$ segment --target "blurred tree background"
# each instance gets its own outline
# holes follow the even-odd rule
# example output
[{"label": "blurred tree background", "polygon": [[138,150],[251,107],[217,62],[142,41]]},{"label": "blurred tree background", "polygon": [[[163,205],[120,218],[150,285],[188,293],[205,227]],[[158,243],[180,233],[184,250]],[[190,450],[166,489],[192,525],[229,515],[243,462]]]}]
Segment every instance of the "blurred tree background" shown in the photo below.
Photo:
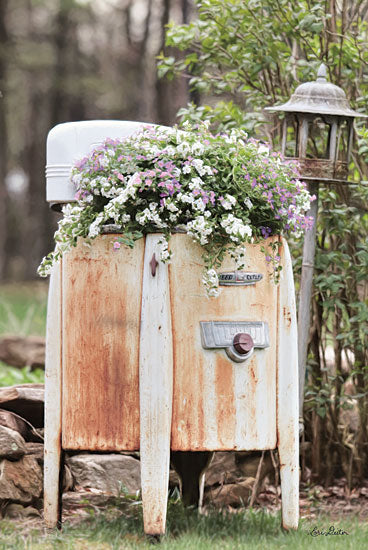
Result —
[{"label": "blurred tree background", "polygon": [[37,277],[36,270],[40,260],[53,246],[53,234],[58,216],[50,210],[45,200],[45,153],[47,132],[56,124],[68,121],[95,119],[109,119],[132,120],[170,124],[174,123],[178,109],[189,101],[188,86],[185,78],[170,82],[158,79],[155,59],[164,46],[165,26],[170,19],[183,23],[187,22],[193,9],[189,0],[50,0],[0,0],[0,276],[0,280],[25,280]]}]

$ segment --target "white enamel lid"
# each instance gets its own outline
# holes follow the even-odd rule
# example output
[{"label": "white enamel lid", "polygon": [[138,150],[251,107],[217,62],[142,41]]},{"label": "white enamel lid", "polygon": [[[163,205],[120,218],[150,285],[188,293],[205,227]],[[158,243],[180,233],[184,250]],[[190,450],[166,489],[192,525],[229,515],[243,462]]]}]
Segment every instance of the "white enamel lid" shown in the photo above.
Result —
[{"label": "white enamel lid", "polygon": [[107,138],[117,139],[126,137],[134,133],[148,123],[114,120],[91,120],[93,121],[70,122],[57,125],[49,132],[47,140],[47,158],[46,173],[47,201],[54,204],[71,202],[75,200],[76,189],[70,181],[70,174],[73,163],[87,154],[95,147],[101,143]]}]

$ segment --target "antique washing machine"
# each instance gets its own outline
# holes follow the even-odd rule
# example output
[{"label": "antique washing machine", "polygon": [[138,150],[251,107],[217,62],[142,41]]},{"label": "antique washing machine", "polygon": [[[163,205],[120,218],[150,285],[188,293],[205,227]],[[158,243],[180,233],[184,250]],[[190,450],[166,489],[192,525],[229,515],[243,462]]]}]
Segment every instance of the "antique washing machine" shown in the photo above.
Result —
[{"label": "antique washing machine", "polygon": [[[140,451],[144,526],[146,534],[157,535],[165,533],[170,451],[230,451],[279,449],[282,501],[282,524],[287,529],[298,527],[299,467],[297,330],[292,266],[287,243],[277,236],[283,276],[278,286],[270,279],[261,245],[247,245],[247,266],[242,272],[234,272],[233,262],[226,257],[219,274],[222,291],[218,298],[207,298],[202,281],[201,248],[186,234],[174,234],[169,242],[174,257],[169,265],[157,261],[160,234],[151,232],[137,242],[133,250],[124,247],[117,252],[112,248],[113,234],[100,235],[88,248],[81,242],[53,268],[49,291],[46,356],[45,438],[45,522],[48,527],[55,527],[60,517],[59,475],[62,451]],[[57,125],[48,136],[48,201],[52,203],[73,201],[75,192],[67,178],[73,160],[107,137],[122,137],[135,131],[140,124],[115,121],[92,121]]]}]

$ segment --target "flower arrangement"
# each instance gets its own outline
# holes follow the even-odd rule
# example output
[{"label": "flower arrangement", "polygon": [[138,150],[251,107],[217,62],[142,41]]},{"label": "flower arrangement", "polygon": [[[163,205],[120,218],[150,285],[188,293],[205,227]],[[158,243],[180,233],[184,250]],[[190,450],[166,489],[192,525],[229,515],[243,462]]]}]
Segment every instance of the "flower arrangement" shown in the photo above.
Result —
[{"label": "flower arrangement", "polygon": [[[285,233],[298,234],[311,227],[312,219],[305,215],[312,199],[299,175],[295,162],[285,162],[279,153],[271,152],[268,146],[247,136],[242,130],[234,130],[229,134],[212,135],[205,124],[194,130],[153,126],[146,126],[139,132],[122,140],[107,140],[74,165],[71,178],[77,189],[76,203],[63,206],[63,217],[55,234],[56,245],[54,251],[44,258],[39,268],[39,275],[46,276],[55,262],[81,237],[89,241],[101,233],[105,225],[114,224],[118,235],[112,245],[116,251],[124,244],[133,247],[135,241],[148,232],[162,232],[160,261],[170,261],[169,239],[172,232],[183,230],[202,246],[205,270],[203,280],[209,296],[216,296],[218,292],[217,271],[227,251],[233,257],[237,269],[243,269],[246,243],[259,242],[270,236]],[[272,262],[275,279],[279,274],[277,243],[270,248],[263,248],[267,261]]]}]

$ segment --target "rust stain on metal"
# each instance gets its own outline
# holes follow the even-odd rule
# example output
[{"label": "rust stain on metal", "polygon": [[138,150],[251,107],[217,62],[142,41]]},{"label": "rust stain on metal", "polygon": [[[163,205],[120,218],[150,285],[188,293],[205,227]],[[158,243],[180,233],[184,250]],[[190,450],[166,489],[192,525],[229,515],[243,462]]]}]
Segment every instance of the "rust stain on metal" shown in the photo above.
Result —
[{"label": "rust stain on metal", "polygon": [[127,249],[122,256],[111,251],[111,236],[96,239],[91,257],[86,257],[87,252],[78,249],[67,255],[64,264],[64,296],[63,331],[65,335],[63,350],[63,449],[113,450],[139,450],[139,388],[138,365],[139,318],[141,295],[141,279],[143,260],[143,243],[136,243],[134,250]]},{"label": "rust stain on metal", "polygon": [[249,401],[248,408],[248,421],[249,435],[252,440],[256,441],[259,437],[257,424],[256,422],[256,418],[258,410],[257,403],[255,398],[257,386],[258,381],[255,372],[255,358],[253,357],[249,365],[248,391],[248,395],[253,396]]},{"label": "rust stain on metal", "polygon": [[256,375],[254,366],[254,362],[251,362],[249,366],[250,384],[251,382],[252,386],[258,383],[258,378]]},{"label": "rust stain on metal", "polygon": [[145,534],[149,536],[156,537],[158,537],[165,534],[165,528],[163,527],[165,524],[166,517],[165,516],[164,518],[162,514],[158,514],[154,518],[150,518],[149,523],[148,525],[144,527]]},{"label": "rust stain on metal", "polygon": [[292,321],[291,317],[291,313],[289,309],[285,306],[283,306],[283,316],[286,322],[287,329],[288,328],[290,328]]},{"label": "rust stain on metal", "polygon": [[174,320],[173,325],[174,357],[173,409],[172,425],[171,448],[174,450],[197,450],[203,447],[205,434],[204,423],[205,408],[203,401],[203,363],[200,357],[193,357],[193,351],[187,342],[188,332],[186,330],[186,339],[178,335],[177,325]]},{"label": "rust stain on metal", "polygon": [[221,352],[217,352],[216,363],[215,388],[217,400],[217,412],[216,410],[217,419],[218,437],[220,445],[226,447],[233,444],[235,438],[236,420],[236,410],[234,404],[234,387],[233,364],[227,359],[223,357]]}]

